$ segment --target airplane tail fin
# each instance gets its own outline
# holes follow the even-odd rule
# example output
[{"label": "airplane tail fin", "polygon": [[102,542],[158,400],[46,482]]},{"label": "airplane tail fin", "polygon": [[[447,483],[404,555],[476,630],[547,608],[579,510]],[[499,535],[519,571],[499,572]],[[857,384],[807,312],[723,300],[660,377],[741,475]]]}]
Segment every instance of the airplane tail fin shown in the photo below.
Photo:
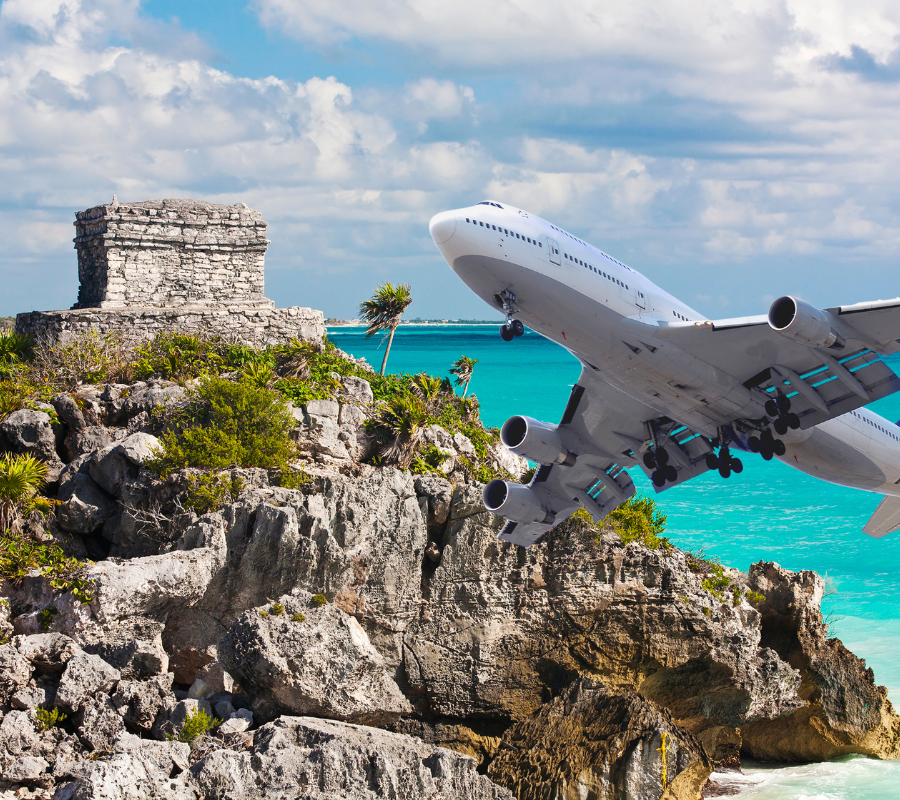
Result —
[{"label": "airplane tail fin", "polygon": [[895,531],[900,530],[900,497],[885,496],[863,529],[863,532],[874,538],[880,538]]}]

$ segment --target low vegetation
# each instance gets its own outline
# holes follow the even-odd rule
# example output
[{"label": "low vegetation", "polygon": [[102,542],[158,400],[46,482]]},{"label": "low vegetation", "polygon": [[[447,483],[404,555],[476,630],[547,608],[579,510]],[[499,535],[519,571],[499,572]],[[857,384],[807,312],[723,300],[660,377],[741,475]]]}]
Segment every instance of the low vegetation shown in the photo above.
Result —
[{"label": "low vegetation", "polygon": [[37,707],[34,712],[37,726],[39,731],[45,731],[56,726],[67,718],[66,714],[62,712],[56,707],[50,710],[41,707]]},{"label": "low vegetation", "polygon": [[210,715],[200,707],[188,711],[184,723],[178,727],[174,734],[169,734],[166,738],[193,746],[199,738],[204,736],[221,724],[222,720]]}]

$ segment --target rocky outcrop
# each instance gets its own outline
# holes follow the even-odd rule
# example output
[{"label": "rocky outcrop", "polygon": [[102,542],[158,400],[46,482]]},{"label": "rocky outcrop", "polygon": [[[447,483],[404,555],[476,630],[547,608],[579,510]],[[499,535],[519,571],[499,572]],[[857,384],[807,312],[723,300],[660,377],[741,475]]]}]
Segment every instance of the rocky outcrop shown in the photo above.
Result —
[{"label": "rocky outcrop", "polygon": [[303,597],[282,597],[277,605],[244,613],[218,645],[218,656],[224,668],[255,696],[254,710],[270,708],[285,712],[378,725],[382,725],[412,711],[412,707],[388,673],[383,659],[355,618],[329,604],[317,608],[311,607],[307,594]]},{"label": "rocky outcrop", "polygon": [[583,678],[531,716],[513,726],[504,734],[499,752],[488,768],[488,776],[500,785],[510,788],[519,800],[540,800],[559,797],[589,797],[598,800],[619,800],[624,786],[628,797],[697,798],[713,768],[699,740],[675,724],[667,713],[635,692],[607,689],[601,682]]}]

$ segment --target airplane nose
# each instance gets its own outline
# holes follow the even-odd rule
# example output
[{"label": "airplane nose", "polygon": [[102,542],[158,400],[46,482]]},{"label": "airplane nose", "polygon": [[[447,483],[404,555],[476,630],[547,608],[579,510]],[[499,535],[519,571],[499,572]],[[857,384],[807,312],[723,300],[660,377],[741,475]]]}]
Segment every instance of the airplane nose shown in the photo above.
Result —
[{"label": "airplane nose", "polygon": [[429,226],[430,233],[435,243],[439,245],[445,243],[454,235],[456,228],[456,215],[452,212],[443,212],[434,216],[431,220]]}]

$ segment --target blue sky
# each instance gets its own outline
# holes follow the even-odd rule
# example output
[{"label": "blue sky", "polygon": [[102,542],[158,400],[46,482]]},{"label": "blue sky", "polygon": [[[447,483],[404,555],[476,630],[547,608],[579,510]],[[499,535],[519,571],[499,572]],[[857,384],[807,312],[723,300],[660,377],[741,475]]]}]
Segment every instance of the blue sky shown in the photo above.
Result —
[{"label": "blue sky", "polygon": [[311,305],[331,316],[349,316],[381,280],[412,284],[411,317],[491,317],[444,264],[426,232],[433,213],[491,197],[544,215],[634,267],[712,318],[764,312],[772,297],[793,292],[821,306],[898,296],[900,127],[900,7],[885,0],[766,0],[566,1],[504,0],[488,6],[474,0],[403,0],[374,5],[369,0],[192,0],[1,0],[0,5],[0,223],[5,234],[0,257],[0,314],[70,307],[78,289],[72,241],[74,211],[105,201],[184,197],[248,203],[270,222],[266,293],[280,305]]}]

